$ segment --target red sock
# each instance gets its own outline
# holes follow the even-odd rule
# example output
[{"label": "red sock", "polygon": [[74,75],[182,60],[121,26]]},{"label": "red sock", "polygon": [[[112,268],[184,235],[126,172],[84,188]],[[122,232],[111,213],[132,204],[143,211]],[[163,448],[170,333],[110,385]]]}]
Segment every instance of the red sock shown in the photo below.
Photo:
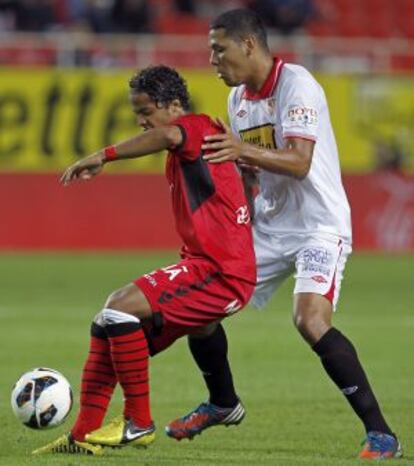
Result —
[{"label": "red sock", "polygon": [[124,410],[124,416],[132,419],[137,426],[142,427],[146,427],[150,426],[152,422],[150,410],[149,395],[149,378],[148,365],[149,353],[146,338],[142,329],[139,323],[131,322],[124,322],[126,323],[113,324],[106,326],[111,346],[112,363],[116,373],[118,381],[122,387],[125,401]]},{"label": "red sock", "polygon": [[77,440],[83,441],[86,434],[100,427],[102,423],[117,380],[115,372],[112,365],[110,350],[110,344],[106,333],[102,326],[93,323],[91,329],[91,337],[89,354],[84,367],[82,375],[80,402],[80,410],[76,421],[71,431],[72,436]]}]

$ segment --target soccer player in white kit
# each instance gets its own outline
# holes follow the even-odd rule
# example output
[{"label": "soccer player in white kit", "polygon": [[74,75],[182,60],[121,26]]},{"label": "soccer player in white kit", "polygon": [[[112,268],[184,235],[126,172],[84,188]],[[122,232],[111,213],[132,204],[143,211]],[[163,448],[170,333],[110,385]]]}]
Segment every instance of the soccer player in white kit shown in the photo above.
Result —
[{"label": "soccer player in white kit", "polygon": [[[220,163],[227,160],[237,160],[243,168],[246,180],[251,180],[253,171],[258,172],[259,191],[254,203],[254,227],[258,282],[251,304],[261,308],[289,275],[294,274],[295,282],[293,304],[294,323],[301,335],[319,357],[327,374],[342,392],[364,425],[367,435],[360,457],[369,459],[401,457],[402,452],[399,442],[385,420],[352,343],[332,325],[332,315],[337,303],[346,260],[351,251],[352,234],[349,205],[342,185],[337,147],[324,91],[311,74],[301,66],[286,63],[272,56],[267,45],[266,32],[260,19],[249,10],[240,9],[223,13],[212,22],[209,37],[211,52],[210,61],[223,81],[232,88],[227,102],[231,129],[222,123],[225,133],[207,137],[203,149],[215,152],[204,157],[211,163]],[[227,359],[227,343],[224,331],[221,327],[217,332],[203,339],[190,338],[189,343],[192,354],[202,372],[210,393],[209,402],[202,404],[188,415],[174,421],[166,427],[167,434],[175,439],[191,438],[208,427],[220,424],[238,424],[241,420],[240,409],[241,403],[235,392]]]}]

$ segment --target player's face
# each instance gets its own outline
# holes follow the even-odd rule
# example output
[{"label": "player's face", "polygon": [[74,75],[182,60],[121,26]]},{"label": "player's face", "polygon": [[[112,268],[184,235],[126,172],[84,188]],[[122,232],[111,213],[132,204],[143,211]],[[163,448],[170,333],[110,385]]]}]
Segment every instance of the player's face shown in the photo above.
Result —
[{"label": "player's face", "polygon": [[237,41],[227,36],[224,28],[218,29],[211,29],[209,33],[209,46],[211,51],[210,58],[210,64],[215,67],[219,78],[223,80],[227,86],[237,86],[245,82],[248,75],[248,58],[249,50],[245,41]]},{"label": "player's face", "polygon": [[164,106],[152,100],[148,94],[141,92],[130,92],[130,102],[137,119],[137,124],[145,130],[162,126],[167,125],[180,116],[182,112],[182,108],[178,100],[166,106]]}]

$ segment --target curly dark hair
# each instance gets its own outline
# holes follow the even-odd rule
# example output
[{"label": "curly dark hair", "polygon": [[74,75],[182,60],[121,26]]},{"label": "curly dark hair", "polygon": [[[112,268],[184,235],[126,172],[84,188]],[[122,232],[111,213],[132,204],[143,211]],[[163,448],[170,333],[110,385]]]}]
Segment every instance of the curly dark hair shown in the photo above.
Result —
[{"label": "curly dark hair", "polygon": [[189,100],[189,95],[185,80],[181,77],[177,71],[172,68],[162,65],[157,66],[150,66],[138,72],[130,79],[129,84],[132,92],[140,92],[148,94],[153,101],[161,104],[164,106],[170,104],[173,100],[178,99],[184,110],[189,110],[190,105]]}]

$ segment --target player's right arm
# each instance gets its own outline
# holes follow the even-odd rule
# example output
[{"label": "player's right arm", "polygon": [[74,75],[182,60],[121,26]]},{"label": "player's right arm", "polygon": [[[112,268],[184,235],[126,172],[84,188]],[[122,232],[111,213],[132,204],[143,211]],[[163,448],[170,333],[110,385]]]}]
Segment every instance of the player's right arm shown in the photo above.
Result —
[{"label": "player's right arm", "polygon": [[203,157],[211,163],[219,163],[229,160],[237,160],[239,164],[260,168],[267,171],[302,179],[306,177],[311,167],[314,148],[318,134],[318,122],[320,110],[320,98],[321,90],[319,85],[310,75],[300,76],[293,73],[286,82],[277,106],[281,114],[281,122],[282,136],[284,140],[284,146],[277,149],[262,147],[246,142],[242,142],[239,137],[235,136],[234,122],[237,115],[231,105],[235,105],[240,99],[234,90],[231,94],[233,102],[229,99],[229,114],[233,132],[223,124],[224,132],[217,134],[206,136],[202,149],[210,152]]},{"label": "player's right arm", "polygon": [[166,149],[170,149],[179,146],[183,141],[183,135],[181,129],[177,126],[171,125],[150,129],[131,138],[111,146],[112,157],[108,157],[108,153],[104,148],[80,160],[66,169],[61,178],[61,183],[66,185],[77,179],[89,179],[101,172],[105,164],[112,161],[136,158],[155,153]]}]

